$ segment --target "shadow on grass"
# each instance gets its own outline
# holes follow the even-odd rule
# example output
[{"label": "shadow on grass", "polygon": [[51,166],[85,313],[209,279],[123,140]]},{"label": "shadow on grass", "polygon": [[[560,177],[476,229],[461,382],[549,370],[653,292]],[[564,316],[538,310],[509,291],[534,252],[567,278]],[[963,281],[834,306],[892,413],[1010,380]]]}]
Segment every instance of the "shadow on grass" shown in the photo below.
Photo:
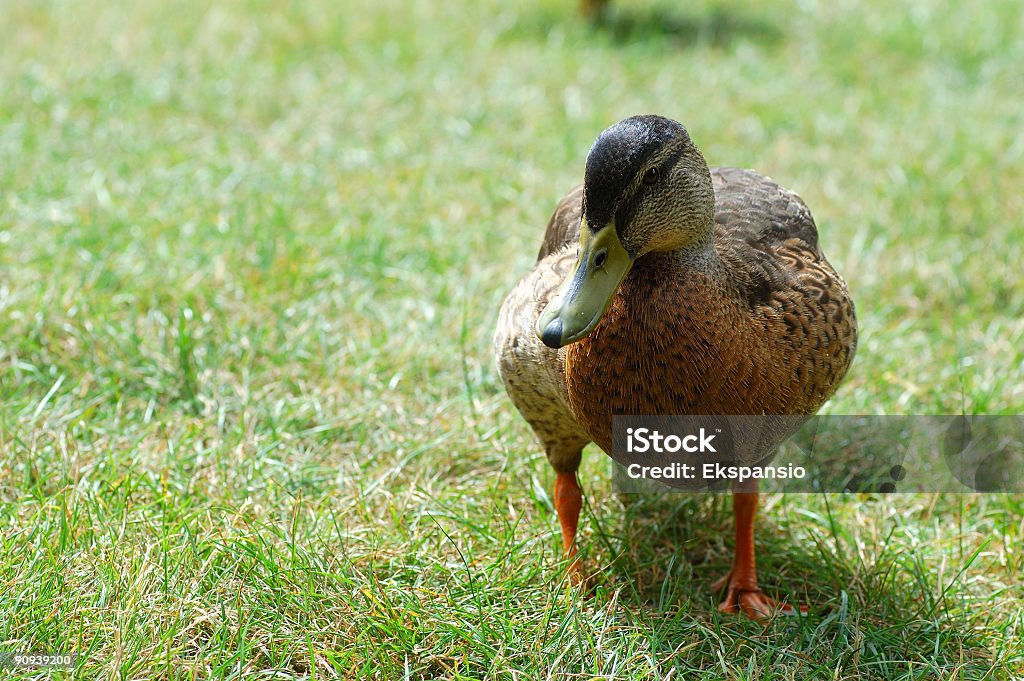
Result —
[{"label": "shadow on grass", "polygon": [[[766,626],[735,615],[720,615],[715,607],[723,595],[712,590],[712,583],[729,571],[732,556],[733,526],[728,495],[640,496],[628,500],[619,521],[606,517],[593,537],[613,559],[595,578],[599,591],[614,592],[634,625],[650,629],[652,653],[670,659],[682,640],[698,631],[724,637],[737,654],[756,655],[758,664],[831,675],[839,664],[846,670],[870,671],[885,679],[917,674],[944,678],[953,671],[971,679],[1003,665],[979,634],[979,618],[969,599],[942,587],[933,569],[890,534],[872,561],[867,564],[843,529],[798,540],[773,517],[786,507],[759,515],[756,543],[760,584],[770,597],[809,607],[806,617],[780,617]],[[677,658],[681,671],[702,669],[715,662],[714,656],[696,645],[687,659]]]},{"label": "shadow on grass", "polygon": [[717,7],[705,12],[695,13],[674,7],[653,7],[645,10],[612,7],[599,19],[589,22],[567,9],[560,14],[548,9],[529,14],[522,14],[506,35],[521,39],[549,39],[555,31],[585,27],[591,36],[603,36],[613,45],[624,46],[661,43],[685,49],[697,45],[709,45],[725,47],[741,40],[747,40],[769,46],[779,43],[786,35],[780,26],[764,16],[728,7]]},{"label": "shadow on grass", "polygon": [[663,39],[683,47],[702,44],[723,47],[742,39],[769,45],[777,43],[783,38],[783,32],[777,25],[762,17],[744,14],[728,8],[717,8],[700,15],[683,14],[672,9],[657,7],[645,12],[613,11],[594,25],[597,30],[606,31],[615,43],[624,44],[644,42],[653,39]]}]

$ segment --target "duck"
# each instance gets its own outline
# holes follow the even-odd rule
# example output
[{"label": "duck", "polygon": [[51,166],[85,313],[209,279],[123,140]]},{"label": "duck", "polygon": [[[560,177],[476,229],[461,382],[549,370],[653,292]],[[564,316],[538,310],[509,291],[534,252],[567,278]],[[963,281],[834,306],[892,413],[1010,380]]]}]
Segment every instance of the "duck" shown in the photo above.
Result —
[{"label": "duck", "polygon": [[[555,474],[553,497],[570,583],[585,584],[576,539],[583,497],[577,473],[585,446],[591,443],[613,454],[613,418],[619,415],[814,415],[835,392],[853,362],[857,344],[856,309],[845,282],[825,258],[812,214],[799,195],[751,169],[709,166],[682,123],[660,115],[639,115],[620,120],[599,134],[586,157],[583,182],[564,195],[550,216],[534,267],[518,281],[500,308],[493,344],[498,371],[510,399],[537,437]],[[731,484],[735,539],[731,570],[713,586],[724,597],[717,610],[761,620],[794,609],[773,599],[758,586],[753,529],[759,497],[757,478]],[[773,452],[763,451],[753,458],[770,458]]]},{"label": "duck", "polygon": [[606,15],[607,10],[608,0],[581,0],[580,9],[582,15],[587,19],[593,21],[598,21]]}]

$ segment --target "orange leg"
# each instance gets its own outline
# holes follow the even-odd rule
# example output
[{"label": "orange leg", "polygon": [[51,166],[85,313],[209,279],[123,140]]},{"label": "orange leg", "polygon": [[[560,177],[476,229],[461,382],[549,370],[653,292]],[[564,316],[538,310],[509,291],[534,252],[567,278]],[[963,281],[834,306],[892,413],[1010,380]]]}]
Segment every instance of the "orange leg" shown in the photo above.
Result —
[{"label": "orange leg", "polygon": [[554,494],[554,504],[561,528],[563,546],[566,556],[570,559],[568,574],[571,583],[576,584],[582,583],[582,570],[577,556],[576,539],[579,517],[582,505],[582,495],[577,481],[575,472],[557,472]]},{"label": "orange leg", "polygon": [[757,485],[755,480],[753,485],[745,484],[736,488],[733,495],[736,536],[734,559],[731,571],[713,585],[716,591],[727,589],[725,600],[719,606],[720,612],[734,614],[741,611],[754,620],[769,618],[779,610],[791,615],[794,611],[790,605],[779,606],[759,589],[757,580],[754,541],[754,522],[758,501]]}]

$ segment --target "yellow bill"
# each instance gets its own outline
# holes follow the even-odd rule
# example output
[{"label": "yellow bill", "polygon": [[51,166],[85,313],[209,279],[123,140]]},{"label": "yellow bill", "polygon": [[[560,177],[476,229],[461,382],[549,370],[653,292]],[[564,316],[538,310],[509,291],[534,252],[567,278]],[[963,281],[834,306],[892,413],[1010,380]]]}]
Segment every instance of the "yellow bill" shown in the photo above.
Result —
[{"label": "yellow bill", "polygon": [[536,331],[538,336],[548,347],[559,348],[584,338],[594,329],[633,263],[633,258],[623,246],[617,234],[614,223],[607,224],[594,235],[584,219],[580,231],[580,253],[572,271],[538,319]]}]

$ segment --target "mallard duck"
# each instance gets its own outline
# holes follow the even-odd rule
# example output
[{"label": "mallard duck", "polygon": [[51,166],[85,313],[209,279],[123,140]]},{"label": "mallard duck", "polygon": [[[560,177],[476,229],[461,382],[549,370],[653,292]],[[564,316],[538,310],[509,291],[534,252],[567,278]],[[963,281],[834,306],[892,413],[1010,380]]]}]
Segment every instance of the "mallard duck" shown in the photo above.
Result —
[{"label": "mallard duck", "polygon": [[[587,157],[583,182],[560,201],[550,219],[534,268],[517,284],[502,306],[494,341],[498,367],[510,398],[534,431],[556,473],[554,500],[572,582],[583,581],[575,543],[582,498],[576,474],[584,445],[592,442],[612,453],[612,415],[812,415],[834,393],[854,358],[857,335],[854,306],[845,283],[822,254],[813,217],[799,196],[752,170],[710,168],[682,124],[659,115],[627,117],[599,134]],[[753,527],[758,498],[757,480],[732,487],[736,538],[732,570],[716,585],[726,593],[718,609],[758,619],[792,608],[779,605],[760,590],[756,576]]]}]

